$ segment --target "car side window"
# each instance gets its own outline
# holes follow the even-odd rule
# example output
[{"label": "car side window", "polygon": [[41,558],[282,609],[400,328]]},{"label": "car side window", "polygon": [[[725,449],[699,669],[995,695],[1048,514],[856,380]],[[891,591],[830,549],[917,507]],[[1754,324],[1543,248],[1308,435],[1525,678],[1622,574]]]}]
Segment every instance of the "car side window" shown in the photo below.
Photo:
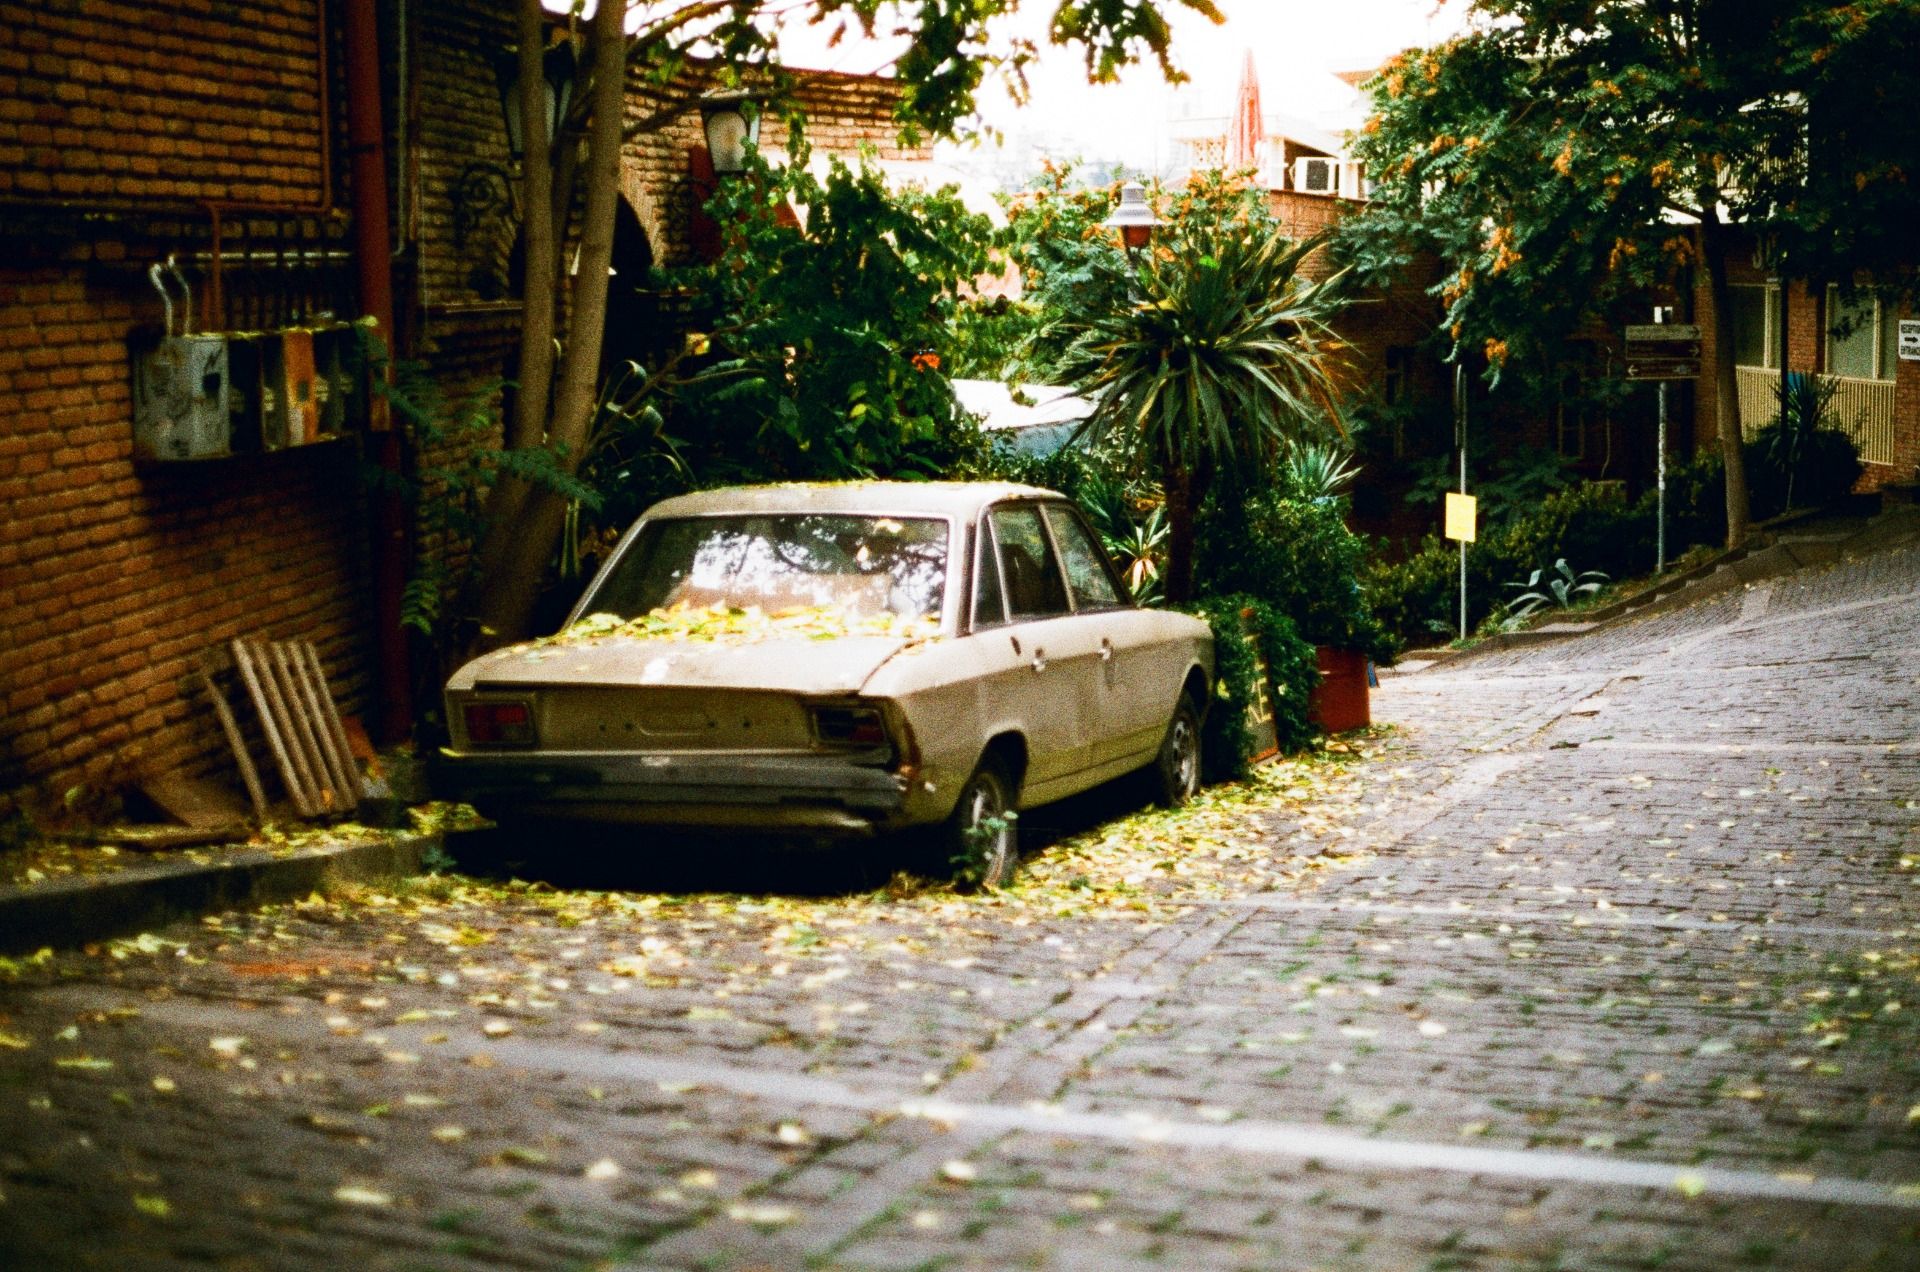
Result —
[{"label": "car side window", "polygon": [[1119,590],[1108,568],[1101,549],[1079,518],[1063,505],[1049,505],[1046,514],[1063,558],[1067,579],[1076,610],[1114,608],[1123,604]]},{"label": "car side window", "polygon": [[975,557],[972,627],[978,629],[1003,624],[1007,621],[1003,590],[990,526],[984,519],[979,528]]},{"label": "car side window", "polygon": [[995,508],[991,515],[1009,614],[1016,621],[1070,613],[1066,584],[1053,553],[1037,505],[1021,504]]}]

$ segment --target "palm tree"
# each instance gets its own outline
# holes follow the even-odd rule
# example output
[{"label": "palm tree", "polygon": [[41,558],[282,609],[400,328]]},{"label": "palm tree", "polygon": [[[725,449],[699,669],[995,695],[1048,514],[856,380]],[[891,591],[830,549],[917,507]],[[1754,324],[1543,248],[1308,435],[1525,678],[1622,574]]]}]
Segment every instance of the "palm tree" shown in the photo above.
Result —
[{"label": "palm tree", "polygon": [[1185,226],[1132,269],[1129,304],[1111,311],[1065,317],[1073,336],[1059,371],[1096,402],[1079,440],[1116,443],[1136,472],[1158,477],[1165,493],[1169,533],[1165,594],[1169,603],[1185,602],[1192,597],[1194,520],[1217,476],[1228,470],[1255,486],[1270,480],[1279,444],[1325,427],[1332,400],[1331,332],[1326,324],[1334,305],[1333,279],[1315,283],[1300,274],[1300,265],[1319,240],[1289,241],[1272,226],[1257,223]]}]

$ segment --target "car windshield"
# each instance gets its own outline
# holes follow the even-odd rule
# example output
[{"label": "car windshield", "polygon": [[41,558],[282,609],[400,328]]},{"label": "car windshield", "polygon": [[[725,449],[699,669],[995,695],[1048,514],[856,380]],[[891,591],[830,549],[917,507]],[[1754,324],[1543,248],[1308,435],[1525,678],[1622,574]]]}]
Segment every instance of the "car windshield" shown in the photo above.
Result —
[{"label": "car windshield", "polygon": [[725,608],[780,613],[809,610],[832,614],[850,625],[889,619],[939,619],[947,571],[948,523],[943,519],[840,514],[765,514],[657,520],[648,524],[632,547],[620,556],[591,599],[589,609],[631,620],[658,611]]}]

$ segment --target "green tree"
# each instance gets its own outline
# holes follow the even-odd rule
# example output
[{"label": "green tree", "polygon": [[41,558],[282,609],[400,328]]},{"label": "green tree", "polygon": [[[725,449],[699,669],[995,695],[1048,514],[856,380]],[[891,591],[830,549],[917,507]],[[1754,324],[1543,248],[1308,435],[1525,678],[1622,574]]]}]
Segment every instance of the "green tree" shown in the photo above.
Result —
[{"label": "green tree", "polygon": [[[621,148],[638,135],[663,130],[681,120],[714,77],[690,72],[699,58],[714,64],[720,84],[765,72],[776,89],[779,26],[800,21],[897,38],[903,49],[895,65],[902,90],[897,116],[903,129],[948,134],[963,124],[987,75],[1006,75],[1019,90],[1038,49],[1007,32],[1019,0],[799,0],[695,0],[681,4],[604,4],[587,20],[572,107],[548,135],[542,70],[547,18],[541,0],[517,0],[520,112],[527,125],[522,238],[527,268],[515,411],[505,427],[508,452],[546,448],[569,477],[583,459],[601,395],[599,373]],[[508,466],[487,497],[486,530],[476,547],[477,586],[470,605],[485,640],[509,639],[524,632],[568,511],[565,493],[550,483],[528,482]],[[1151,57],[1173,78],[1165,10],[1184,8],[1220,21],[1212,0],[1044,0],[1050,42],[1080,52],[1090,79],[1109,80],[1130,62]],[[657,103],[651,109],[628,111],[628,83],[651,86]]]},{"label": "green tree", "polygon": [[[609,395],[586,474],[606,496],[603,521],[621,529],[655,497],[691,487],[755,480],[817,480],[941,473],[967,444],[939,352],[964,287],[985,270],[992,227],[949,192],[891,191],[877,170],[834,162],[823,181],[809,172],[802,146],[784,166],[770,166],[756,155],[743,179],[724,184],[711,210],[727,231],[721,257],[714,264],[666,273],[711,328],[690,333],[684,355],[654,368],[633,367]],[[804,228],[778,214],[789,207],[804,214]]]},{"label": "green tree", "polygon": [[1198,215],[1177,223],[1108,293],[1128,295],[1128,301],[1059,318],[1058,327],[1071,336],[1059,370],[1096,402],[1082,433],[1093,445],[1110,444],[1126,455],[1135,472],[1158,478],[1165,495],[1169,534],[1165,594],[1171,604],[1187,603],[1193,595],[1195,520],[1215,480],[1224,474],[1254,486],[1271,477],[1280,444],[1322,425],[1333,393],[1329,349],[1336,343],[1325,323],[1337,302],[1333,286],[1310,282],[1299,269],[1317,241],[1291,242],[1269,224]]},{"label": "green tree", "polygon": [[[1456,355],[1484,354],[1496,378],[1509,363],[1552,360],[1552,351],[1614,299],[1686,264],[1704,268],[1715,316],[1728,314],[1727,262],[1732,251],[1746,251],[1739,226],[1764,232],[1805,187],[1781,158],[1802,152],[1811,79],[1794,68],[1813,64],[1811,22],[1830,7],[1810,0],[1479,0],[1475,30],[1450,44],[1393,60],[1372,86],[1375,113],[1356,146],[1376,185],[1368,212],[1344,226],[1343,245],[1364,274],[1400,265],[1415,250],[1435,251],[1449,272],[1439,289]],[[1749,513],[1736,407],[1731,322],[1716,321],[1716,423],[1727,473],[1728,543],[1744,540]],[[1894,10],[1877,0],[1858,9]]]}]

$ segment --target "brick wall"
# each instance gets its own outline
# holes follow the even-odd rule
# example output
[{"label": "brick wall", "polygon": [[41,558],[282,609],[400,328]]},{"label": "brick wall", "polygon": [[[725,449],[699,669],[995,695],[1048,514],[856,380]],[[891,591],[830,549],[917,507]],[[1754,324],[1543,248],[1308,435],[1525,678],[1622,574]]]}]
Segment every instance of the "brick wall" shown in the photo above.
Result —
[{"label": "brick wall", "polygon": [[[0,606],[8,616],[0,642],[0,806],[83,785],[100,794],[144,773],[225,765],[225,743],[193,678],[202,654],[237,635],[313,638],[350,711],[365,702],[364,509],[354,449],[340,442],[288,453],[179,465],[135,465],[131,419],[129,335],[160,322],[162,304],[144,275],[147,264],[176,253],[195,284],[203,326],[309,313],[349,294],[337,255],[345,220],[322,213],[332,168],[322,136],[330,68],[320,0],[268,0],[240,7],[185,0],[161,5],[95,1],[48,5],[0,4],[0,509]],[[228,211],[224,227],[230,314],[207,313],[211,220],[200,201],[313,207],[317,214],[265,223]],[[308,263],[276,274],[270,256],[293,245]]]},{"label": "brick wall", "polygon": [[163,5],[109,0],[55,4],[0,2],[0,197],[35,196],[186,203],[208,200],[317,204],[323,193],[320,127],[325,72],[321,0],[259,0],[240,6],[188,0]]},{"label": "brick wall", "polygon": [[[70,260],[0,267],[0,507],[7,508],[8,533],[0,547],[0,610],[8,614],[0,667],[7,726],[0,738],[0,792],[24,785],[111,787],[132,774],[213,763],[225,744],[191,678],[200,653],[237,635],[312,637],[350,710],[364,698],[361,524],[364,520],[353,452],[345,445],[187,465],[135,467],[132,451],[126,335],[136,323],[158,320],[158,302],[137,269],[76,269]],[[136,242],[74,249],[144,260],[156,245]]]}]

